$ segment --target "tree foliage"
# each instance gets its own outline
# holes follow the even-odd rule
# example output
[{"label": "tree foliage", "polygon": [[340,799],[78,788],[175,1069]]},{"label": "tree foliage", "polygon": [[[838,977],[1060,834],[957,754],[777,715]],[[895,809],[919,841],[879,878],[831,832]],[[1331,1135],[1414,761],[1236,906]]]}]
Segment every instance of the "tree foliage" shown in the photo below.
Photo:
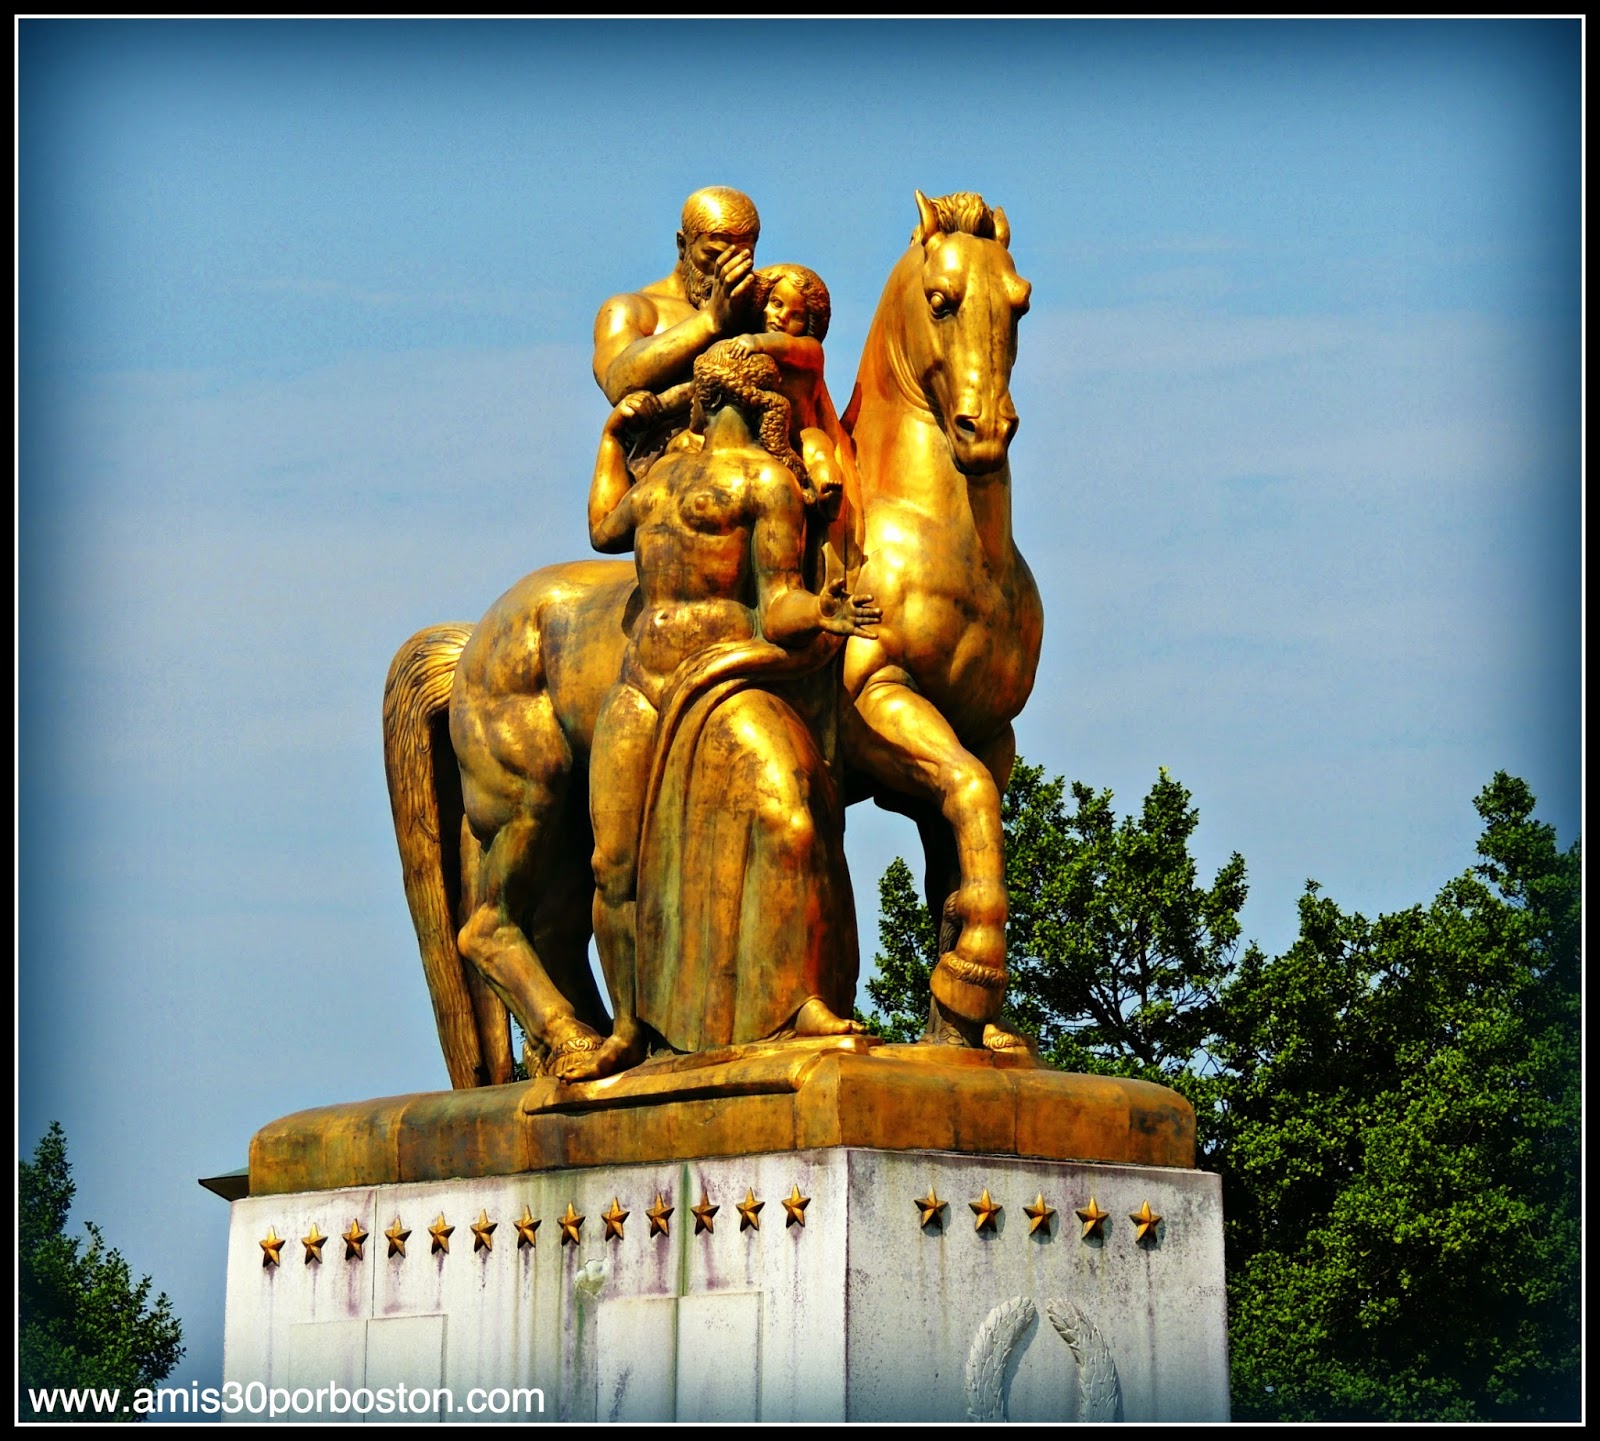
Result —
[{"label": "tree foliage", "polygon": [[[1581,851],[1560,851],[1524,783],[1499,773],[1479,797],[1479,863],[1425,904],[1370,922],[1306,885],[1296,943],[1276,959],[1239,944],[1246,867],[1236,853],[1204,887],[1188,850],[1198,819],[1188,792],[1163,771],[1137,815],[1117,822],[1110,793],[1061,782],[1019,763],[1005,797],[1011,981],[1007,1015],[1059,1067],[1159,1079],[1195,1103],[1203,1164],[1224,1177],[1234,1415],[1241,1420],[1556,1420],[1579,1414]],[[868,985],[883,1033],[907,1041],[921,1035],[936,937],[907,866],[897,860],[882,878],[879,973]]]},{"label": "tree foliage", "polygon": [[107,1416],[69,1416],[60,1410],[35,1413],[30,1402],[31,1388],[121,1388],[124,1411],[118,1419],[130,1419],[135,1389],[153,1387],[169,1374],[183,1354],[181,1327],[164,1293],[149,1305],[150,1277],[135,1282],[120,1252],[106,1247],[99,1227],[87,1222],[88,1243],[64,1233],[75,1190],[62,1127],[54,1122],[37,1145],[32,1163],[19,1162],[19,1415],[29,1420],[113,1419]]},{"label": "tree foliage", "polygon": [[1431,904],[1369,921],[1342,911],[1310,884],[1300,903],[1300,937],[1281,958],[1249,957],[1226,993],[1218,1051],[1231,1077],[1222,1143],[1228,1228],[1230,1324],[1235,1413],[1240,1419],[1537,1420],[1576,1418],[1579,1351],[1579,997],[1580,846],[1559,852],[1552,829],[1535,821],[1528,787],[1500,773],[1479,797],[1482,864],[1447,884]]}]

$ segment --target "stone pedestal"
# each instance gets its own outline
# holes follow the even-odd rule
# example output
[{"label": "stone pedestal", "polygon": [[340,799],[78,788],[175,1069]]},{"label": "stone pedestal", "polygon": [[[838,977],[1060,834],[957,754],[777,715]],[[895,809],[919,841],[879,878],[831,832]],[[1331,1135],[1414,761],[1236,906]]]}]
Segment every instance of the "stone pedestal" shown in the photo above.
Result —
[{"label": "stone pedestal", "polygon": [[[830,1147],[260,1194],[232,1203],[224,1378],[262,1406],[301,1416],[682,1421],[1227,1420],[1228,1403],[1220,1181],[1182,1166],[1095,1163],[834,1144]],[[1091,1237],[1076,1212],[1093,1204],[1107,1216]],[[994,1217],[980,1231],[974,1202]]]}]

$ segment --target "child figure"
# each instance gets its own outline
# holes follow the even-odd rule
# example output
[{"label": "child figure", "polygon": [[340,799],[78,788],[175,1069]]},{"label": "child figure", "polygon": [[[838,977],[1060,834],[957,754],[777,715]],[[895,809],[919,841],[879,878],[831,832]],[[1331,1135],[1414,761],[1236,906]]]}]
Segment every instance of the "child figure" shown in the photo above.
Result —
[{"label": "child figure", "polygon": [[729,347],[742,354],[769,354],[779,365],[781,390],[791,402],[792,443],[803,459],[810,481],[807,504],[820,504],[826,518],[836,516],[843,487],[835,441],[840,429],[824,380],[823,342],[831,319],[831,299],[824,281],[807,267],[782,263],[757,271],[757,297],[763,313],[764,333],[731,338]]}]

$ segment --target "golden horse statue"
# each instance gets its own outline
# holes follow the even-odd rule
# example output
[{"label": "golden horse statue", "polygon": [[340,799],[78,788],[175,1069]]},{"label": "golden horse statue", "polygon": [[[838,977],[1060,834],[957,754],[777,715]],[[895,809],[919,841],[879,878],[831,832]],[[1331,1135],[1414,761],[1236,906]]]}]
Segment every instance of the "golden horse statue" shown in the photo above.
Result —
[{"label": "golden horse statue", "polygon": [[[1030,287],[1014,269],[1005,214],[971,193],[930,200],[917,192],[918,224],[881,297],[843,424],[856,461],[844,467],[855,588],[876,596],[884,615],[876,637],[846,642],[838,732],[849,800],[871,798],[916,820],[926,849],[928,898],[942,924],[929,1035],[944,1042],[1005,1048],[1018,1042],[993,1025],[1003,1001],[1006,906],[1000,800],[1015,755],[1011,723],[1031,694],[1043,630],[1039,592],[1012,538],[1008,448],[1018,422],[1008,385]],[[593,889],[587,795],[590,744],[602,701],[616,677],[638,604],[632,563],[592,560],[549,566],[522,579],[476,625],[431,626],[404,644],[391,667],[384,702],[385,760],[407,891],[451,1083],[458,1088],[510,1080],[509,1011],[562,1077],[594,1076],[594,1043],[610,1024],[587,962]]]}]

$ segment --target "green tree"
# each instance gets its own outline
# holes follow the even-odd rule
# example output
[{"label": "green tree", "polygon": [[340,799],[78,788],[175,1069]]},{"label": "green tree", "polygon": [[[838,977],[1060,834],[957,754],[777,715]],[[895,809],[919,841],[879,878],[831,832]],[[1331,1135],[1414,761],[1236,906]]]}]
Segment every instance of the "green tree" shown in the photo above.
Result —
[{"label": "green tree", "polygon": [[[1189,792],[1162,769],[1137,815],[1117,821],[1110,793],[1074,783],[1068,808],[1065,782],[1019,760],[1002,801],[1009,901],[1006,1024],[1036,1039],[1047,1060],[1063,1069],[1156,1080],[1183,1092],[1196,1107],[1201,1153],[1207,1156],[1219,1079],[1205,1052],[1222,984],[1235,967],[1246,888],[1245,862],[1235,852],[1206,887],[1200,884],[1189,846],[1199,820]],[[937,938],[906,863],[896,859],[880,881],[880,941],[876,975],[867,985],[879,1032],[898,1041],[922,1035]]]},{"label": "green tree", "polygon": [[[1306,884],[1297,941],[1277,959],[1237,945],[1246,874],[1237,854],[1202,888],[1187,849],[1198,819],[1187,792],[1163,772],[1137,816],[1116,822],[1109,794],[1071,787],[1020,764],[1005,797],[1011,981],[1006,1016],[1062,1068],[1141,1076],[1178,1088],[1196,1105],[1202,1163],[1224,1177],[1233,1409],[1238,1420],[1561,1420],[1579,1416],[1581,1240],[1581,847],[1561,851],[1524,783],[1500,772],[1475,802],[1483,822],[1478,865],[1445,886],[1433,902],[1368,922]],[[907,1041],[921,1035],[936,936],[907,866],[897,860],[882,877],[879,973],[868,985],[882,1033]]]},{"label": "green tree", "polygon": [[1525,784],[1500,773],[1479,797],[1482,864],[1446,885],[1432,904],[1369,921],[1341,910],[1308,883],[1296,943],[1279,959],[1250,955],[1222,999],[1218,1053],[1230,1074],[1221,1145],[1228,1243],[1230,1338],[1236,1418],[1298,1420],[1556,1420],[1578,1416],[1581,872],[1579,844],[1559,852],[1552,829],[1531,819],[1535,803]]},{"label": "green tree", "polygon": [[134,1283],[127,1263],[117,1250],[106,1248],[100,1229],[87,1222],[88,1244],[64,1233],[75,1190],[62,1127],[53,1122],[36,1147],[32,1163],[19,1162],[19,1416],[29,1420],[106,1420],[112,1417],[33,1410],[30,1391],[39,1388],[121,1388],[123,1413],[115,1419],[130,1420],[134,1390],[162,1382],[182,1357],[181,1328],[164,1293],[149,1307],[150,1277]]}]

